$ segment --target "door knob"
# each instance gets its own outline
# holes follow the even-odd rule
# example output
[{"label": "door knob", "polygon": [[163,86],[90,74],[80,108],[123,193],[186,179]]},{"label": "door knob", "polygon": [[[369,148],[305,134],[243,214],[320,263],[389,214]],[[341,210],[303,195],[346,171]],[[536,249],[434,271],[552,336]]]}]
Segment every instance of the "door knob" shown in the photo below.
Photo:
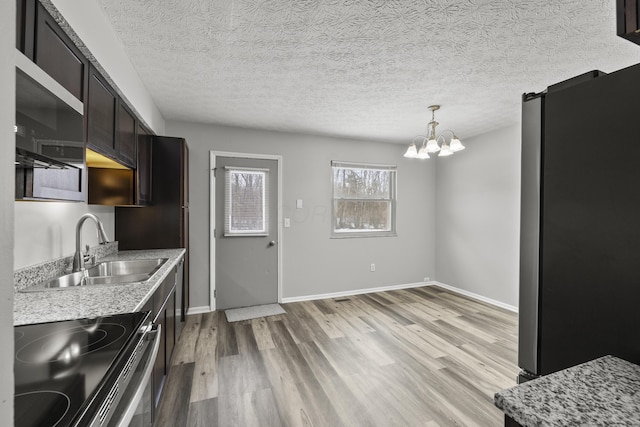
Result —
[{"label": "door knob", "polygon": [[268,246],[270,247],[275,246],[276,242],[272,240],[272,241],[269,242]]}]

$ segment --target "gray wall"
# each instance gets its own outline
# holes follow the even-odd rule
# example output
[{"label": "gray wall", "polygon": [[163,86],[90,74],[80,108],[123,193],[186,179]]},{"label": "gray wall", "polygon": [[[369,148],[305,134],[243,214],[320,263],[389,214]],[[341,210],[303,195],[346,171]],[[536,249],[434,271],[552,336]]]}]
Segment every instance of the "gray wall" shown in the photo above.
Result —
[{"label": "gray wall", "polygon": [[[240,128],[168,121],[166,127],[169,135],[186,137],[190,148],[190,205],[191,307],[203,307],[209,305],[209,154],[210,150],[283,155],[283,216],[291,218],[291,228],[283,228],[283,298],[290,298],[420,282],[427,276],[434,278],[435,164],[402,158],[406,146],[297,134],[252,130]],[[331,160],[394,164],[398,164],[398,198],[397,237],[342,239],[330,239]],[[303,199],[303,209],[295,209],[296,199]],[[371,263],[376,263],[376,272],[369,272]]]},{"label": "gray wall", "polygon": [[0,341],[2,345],[0,352],[0,417],[2,425],[13,425],[13,395],[14,391],[13,370],[13,350],[14,346],[13,329],[13,216],[14,192],[14,166],[13,161],[15,154],[13,127],[15,123],[15,79],[14,56],[15,46],[15,1],[2,1],[0,5],[0,57],[5,58],[0,64],[0,133],[0,191],[0,330]]},{"label": "gray wall", "polygon": [[520,125],[502,129],[465,140],[466,150],[444,159],[438,159],[437,176],[436,221],[437,227],[436,250],[437,281],[514,307],[518,305],[519,229],[520,197]]}]

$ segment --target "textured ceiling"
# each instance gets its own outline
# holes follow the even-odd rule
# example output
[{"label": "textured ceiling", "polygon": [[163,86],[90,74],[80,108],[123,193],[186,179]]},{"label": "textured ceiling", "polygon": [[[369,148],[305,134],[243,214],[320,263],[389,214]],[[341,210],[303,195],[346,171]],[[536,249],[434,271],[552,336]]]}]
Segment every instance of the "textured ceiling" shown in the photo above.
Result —
[{"label": "textured ceiling", "polygon": [[406,143],[416,134],[423,133],[430,116],[427,105],[442,104],[435,117],[441,124],[437,130],[453,129],[462,139],[519,122],[521,93],[542,91],[547,86],[593,69],[609,72],[640,62],[640,47],[616,36],[615,0],[173,0],[98,0],[118,33],[133,64],[166,119],[341,136]]}]

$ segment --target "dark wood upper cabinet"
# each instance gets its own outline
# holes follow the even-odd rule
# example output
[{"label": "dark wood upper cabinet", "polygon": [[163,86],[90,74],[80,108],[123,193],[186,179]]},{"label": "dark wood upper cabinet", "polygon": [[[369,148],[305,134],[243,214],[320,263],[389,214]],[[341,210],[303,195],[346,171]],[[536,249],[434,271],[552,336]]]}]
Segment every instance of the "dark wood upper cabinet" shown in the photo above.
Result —
[{"label": "dark wood upper cabinet", "polygon": [[85,83],[86,79],[88,62],[75,45],[61,29],[39,2],[36,11],[36,22],[35,45],[33,55],[33,61],[78,99],[84,102],[86,97]]},{"label": "dark wood upper cabinet", "polygon": [[129,109],[115,91],[92,66],[89,75],[89,88],[88,101],[86,105],[87,125],[87,147],[132,169],[137,169],[137,135],[138,121],[136,117]]},{"label": "dark wood upper cabinet", "polygon": [[118,130],[116,143],[117,155],[119,161],[129,167],[136,168],[137,152],[137,139],[136,135],[137,127],[137,122],[136,118],[124,105],[122,101],[119,101],[118,106],[118,115],[117,126]]},{"label": "dark wood upper cabinet", "polygon": [[[150,205],[152,201],[152,133],[142,125],[137,117],[110,83],[84,55],[38,0],[16,0],[16,48],[84,104],[83,133],[78,149],[83,153],[88,148],[129,168],[128,172],[115,172],[127,186],[131,181],[131,192],[123,199],[115,199],[112,189],[104,183],[113,181],[108,171],[96,169],[105,167],[88,165],[88,168],[61,172],[35,171],[22,167],[16,169],[16,197],[20,199],[50,198],[60,200],[84,200],[87,193],[87,180],[89,184],[89,203],[134,205]],[[114,202],[103,203],[107,194]],[[99,194],[97,201],[91,198],[92,194]],[[37,183],[45,183],[38,188]]]},{"label": "dark wood upper cabinet", "polygon": [[16,49],[17,49],[24,53],[24,47],[25,15],[24,17],[25,1],[23,0],[17,0],[16,3]]},{"label": "dark wood upper cabinet", "polygon": [[116,150],[115,125],[116,116],[117,96],[115,92],[92,66],[89,73],[89,86],[88,101],[86,105],[87,125],[87,147],[102,154],[115,159]]},{"label": "dark wood upper cabinet", "polygon": [[137,191],[136,204],[141,205],[149,205],[152,201],[152,151],[151,136],[153,135],[142,126],[138,124],[138,133],[137,138],[138,148],[138,152],[136,176],[136,183]]},{"label": "dark wood upper cabinet", "polygon": [[640,22],[638,13],[640,9],[640,0],[617,0],[617,35],[637,44],[640,44]]},{"label": "dark wood upper cabinet", "polygon": [[36,0],[16,0],[16,48],[31,60],[33,60],[33,52],[35,29],[35,18]]}]

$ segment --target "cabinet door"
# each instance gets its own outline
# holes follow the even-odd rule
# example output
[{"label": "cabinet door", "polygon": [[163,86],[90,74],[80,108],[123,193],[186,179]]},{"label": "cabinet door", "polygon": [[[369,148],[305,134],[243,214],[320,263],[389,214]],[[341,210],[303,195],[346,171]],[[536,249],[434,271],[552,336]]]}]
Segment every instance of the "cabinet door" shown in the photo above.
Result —
[{"label": "cabinet door", "polygon": [[36,4],[35,0],[16,0],[16,48],[31,60],[33,60],[33,50],[35,27],[35,10]]},{"label": "cabinet door", "polygon": [[136,168],[137,146],[136,132],[137,128],[136,118],[123,104],[121,100],[118,104],[118,132],[117,137],[118,160],[123,164],[132,168]]},{"label": "cabinet door", "polygon": [[638,31],[640,28],[640,0],[617,0],[617,35],[637,44],[640,44],[640,32]]},{"label": "cabinet door", "polygon": [[139,125],[138,128],[137,142],[138,156],[137,160],[136,181],[137,193],[136,198],[136,204],[141,205],[147,205],[151,203],[152,199],[152,193],[151,189],[152,183],[152,153],[151,134],[143,127]]},{"label": "cabinet door", "polygon": [[87,61],[82,54],[39,2],[37,8],[35,45],[33,59],[35,63],[81,101],[85,102],[85,88]]},{"label": "cabinet door", "polygon": [[111,158],[115,158],[115,124],[117,97],[113,90],[93,67],[91,67],[89,78],[89,89],[87,111],[87,124],[88,128],[87,141],[87,146]]}]

